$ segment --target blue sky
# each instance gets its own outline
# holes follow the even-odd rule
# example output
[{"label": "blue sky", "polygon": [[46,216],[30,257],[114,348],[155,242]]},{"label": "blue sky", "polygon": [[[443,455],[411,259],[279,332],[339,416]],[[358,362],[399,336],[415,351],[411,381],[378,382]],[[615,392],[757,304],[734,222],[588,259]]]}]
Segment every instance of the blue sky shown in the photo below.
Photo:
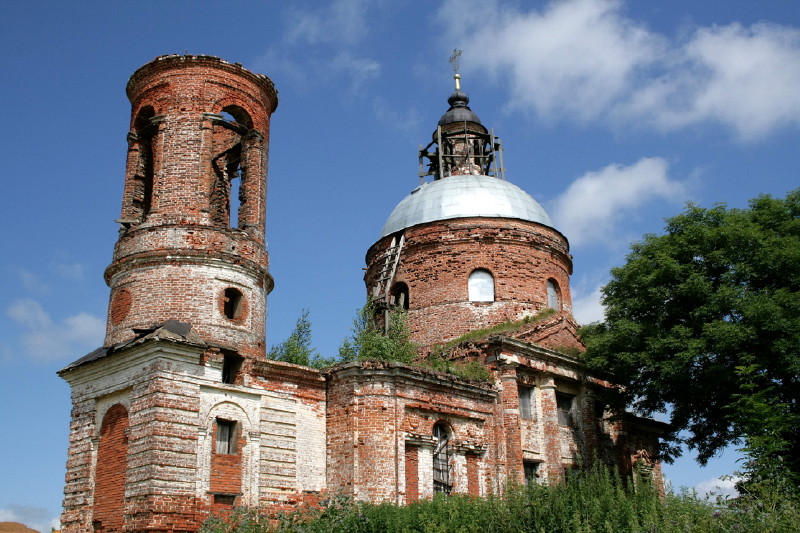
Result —
[{"label": "blue sky", "polygon": [[[506,177],[536,197],[571,241],[575,267],[572,285],[576,317],[584,323],[602,318],[598,292],[611,267],[622,263],[631,240],[663,228],[663,218],[678,213],[687,201],[740,207],[760,193],[782,196],[800,184],[800,4],[793,0],[621,1],[590,0],[506,2],[464,0],[445,2],[391,0],[178,2],[141,0],[137,2],[4,2],[0,96],[6,107],[0,143],[4,187],[0,223],[0,424],[0,520],[19,520],[46,530],[60,512],[70,408],[69,389],[54,372],[102,343],[108,292],[102,278],[117,235],[130,108],[123,88],[132,71],[160,54],[213,54],[271,77],[281,94],[273,120],[269,171],[268,242],[276,290],[269,296],[268,344],[283,341],[304,308],[310,309],[316,347],[325,355],[334,354],[364,298],[362,260],[391,210],[418,182],[417,146],[427,144],[452,88],[449,52],[462,48],[461,75],[474,112],[504,140]],[[735,453],[728,452],[703,470],[686,457],[665,471],[674,484],[694,487],[735,469]]]}]

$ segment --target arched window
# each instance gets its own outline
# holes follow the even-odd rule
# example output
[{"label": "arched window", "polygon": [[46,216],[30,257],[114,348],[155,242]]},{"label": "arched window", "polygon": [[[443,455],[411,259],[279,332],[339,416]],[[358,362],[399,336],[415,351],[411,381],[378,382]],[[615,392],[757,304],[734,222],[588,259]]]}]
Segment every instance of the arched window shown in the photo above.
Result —
[{"label": "arched window", "polygon": [[547,292],[547,308],[559,311],[561,307],[560,302],[559,290],[558,285],[556,281],[552,279],[548,279],[546,284]]},{"label": "arched window", "polygon": [[394,284],[391,290],[391,304],[401,309],[408,310],[409,308],[409,290],[407,284],[403,282],[399,282]]},{"label": "arched window", "polygon": [[125,503],[126,467],[128,456],[128,442],[127,431],[129,427],[128,410],[122,404],[115,404],[105,413],[99,432],[100,436],[97,453],[97,463],[95,477],[95,494],[103,496],[94,498],[93,521],[105,531],[122,531]]},{"label": "arched window", "polygon": [[450,433],[446,423],[439,422],[433,426],[433,435],[435,442],[435,446],[433,454],[433,477],[434,491],[450,494],[452,487],[450,479],[450,460],[449,447]]},{"label": "arched window", "polygon": [[234,105],[230,105],[223,108],[220,114],[222,115],[224,119],[230,122],[235,122],[242,126],[249,128],[253,128],[253,122],[248,112],[240,106]]},{"label": "arched window", "polygon": [[488,270],[482,269],[476,269],[470,274],[468,282],[468,291],[469,301],[474,302],[492,302],[495,300],[494,279],[492,275]]}]

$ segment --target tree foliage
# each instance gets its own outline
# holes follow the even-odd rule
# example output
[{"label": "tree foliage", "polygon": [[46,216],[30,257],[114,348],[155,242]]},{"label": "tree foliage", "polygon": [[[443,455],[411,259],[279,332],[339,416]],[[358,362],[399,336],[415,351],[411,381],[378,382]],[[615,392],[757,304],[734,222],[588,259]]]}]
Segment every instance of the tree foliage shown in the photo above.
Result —
[{"label": "tree foliage", "polygon": [[358,311],[353,326],[351,336],[343,341],[339,349],[340,359],[344,361],[361,360],[386,360],[410,363],[415,360],[417,347],[410,339],[410,333],[406,320],[406,312],[401,309],[395,308],[388,312],[384,320],[388,320],[388,325],[385,329],[378,327],[375,320],[376,310],[374,303],[369,302]]},{"label": "tree foliage", "polygon": [[304,309],[297,321],[294,329],[287,339],[281,343],[272,347],[267,356],[269,359],[318,368],[331,364],[331,362],[321,357],[317,351],[312,347],[311,334],[311,323],[309,319],[309,311]]},{"label": "tree foliage", "polygon": [[779,465],[792,477],[800,472],[800,188],[779,200],[763,195],[751,201],[749,209],[731,209],[719,204],[708,210],[690,204],[682,214],[667,220],[665,235],[648,235],[633,245],[625,266],[612,270],[610,283],[602,289],[607,321],[584,328],[583,338],[587,345],[586,362],[591,370],[610,373],[614,381],[622,386],[611,400],[619,407],[627,404],[643,414],[669,410],[675,432],[671,442],[678,442],[677,431],[688,430],[687,444],[698,451],[701,464],[732,442],[744,442],[751,477],[760,468]]}]

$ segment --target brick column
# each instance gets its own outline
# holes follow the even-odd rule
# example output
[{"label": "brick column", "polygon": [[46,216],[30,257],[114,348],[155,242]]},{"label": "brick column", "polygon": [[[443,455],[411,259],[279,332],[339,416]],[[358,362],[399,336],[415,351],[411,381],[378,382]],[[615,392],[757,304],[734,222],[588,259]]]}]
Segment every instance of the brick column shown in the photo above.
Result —
[{"label": "brick column", "polygon": [[583,438],[583,448],[581,451],[585,465],[590,466],[598,455],[599,453],[598,417],[596,415],[596,397],[593,389],[583,386],[582,392],[578,398],[578,416],[579,430]]},{"label": "brick column", "polygon": [[543,474],[548,482],[553,482],[562,478],[561,453],[561,442],[556,399],[556,386],[552,376],[546,376],[541,379],[539,384],[540,394],[545,461]]},{"label": "brick column", "polygon": [[408,504],[419,500],[419,447],[414,445],[406,444],[405,449],[405,503]]},{"label": "brick column", "polygon": [[467,480],[467,491],[470,496],[480,496],[479,477],[479,459],[478,455],[472,454],[466,454]]},{"label": "brick column", "polygon": [[503,410],[503,425],[505,430],[506,450],[506,474],[509,481],[524,484],[523,458],[521,436],[519,424],[519,410],[517,362],[498,360],[501,385],[500,399]]}]

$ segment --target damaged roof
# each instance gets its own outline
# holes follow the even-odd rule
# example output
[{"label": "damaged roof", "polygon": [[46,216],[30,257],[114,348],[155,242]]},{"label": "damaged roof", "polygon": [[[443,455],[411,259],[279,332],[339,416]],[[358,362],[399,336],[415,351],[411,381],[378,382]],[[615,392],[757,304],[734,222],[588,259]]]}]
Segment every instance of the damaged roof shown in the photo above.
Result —
[{"label": "damaged roof", "polygon": [[191,324],[172,319],[160,324],[154,325],[148,328],[139,329],[133,328],[135,336],[130,340],[110,346],[100,347],[63,368],[57,372],[61,374],[85,364],[105,357],[111,354],[134,345],[143,343],[149,340],[164,340],[201,346],[207,346],[192,328]]}]

